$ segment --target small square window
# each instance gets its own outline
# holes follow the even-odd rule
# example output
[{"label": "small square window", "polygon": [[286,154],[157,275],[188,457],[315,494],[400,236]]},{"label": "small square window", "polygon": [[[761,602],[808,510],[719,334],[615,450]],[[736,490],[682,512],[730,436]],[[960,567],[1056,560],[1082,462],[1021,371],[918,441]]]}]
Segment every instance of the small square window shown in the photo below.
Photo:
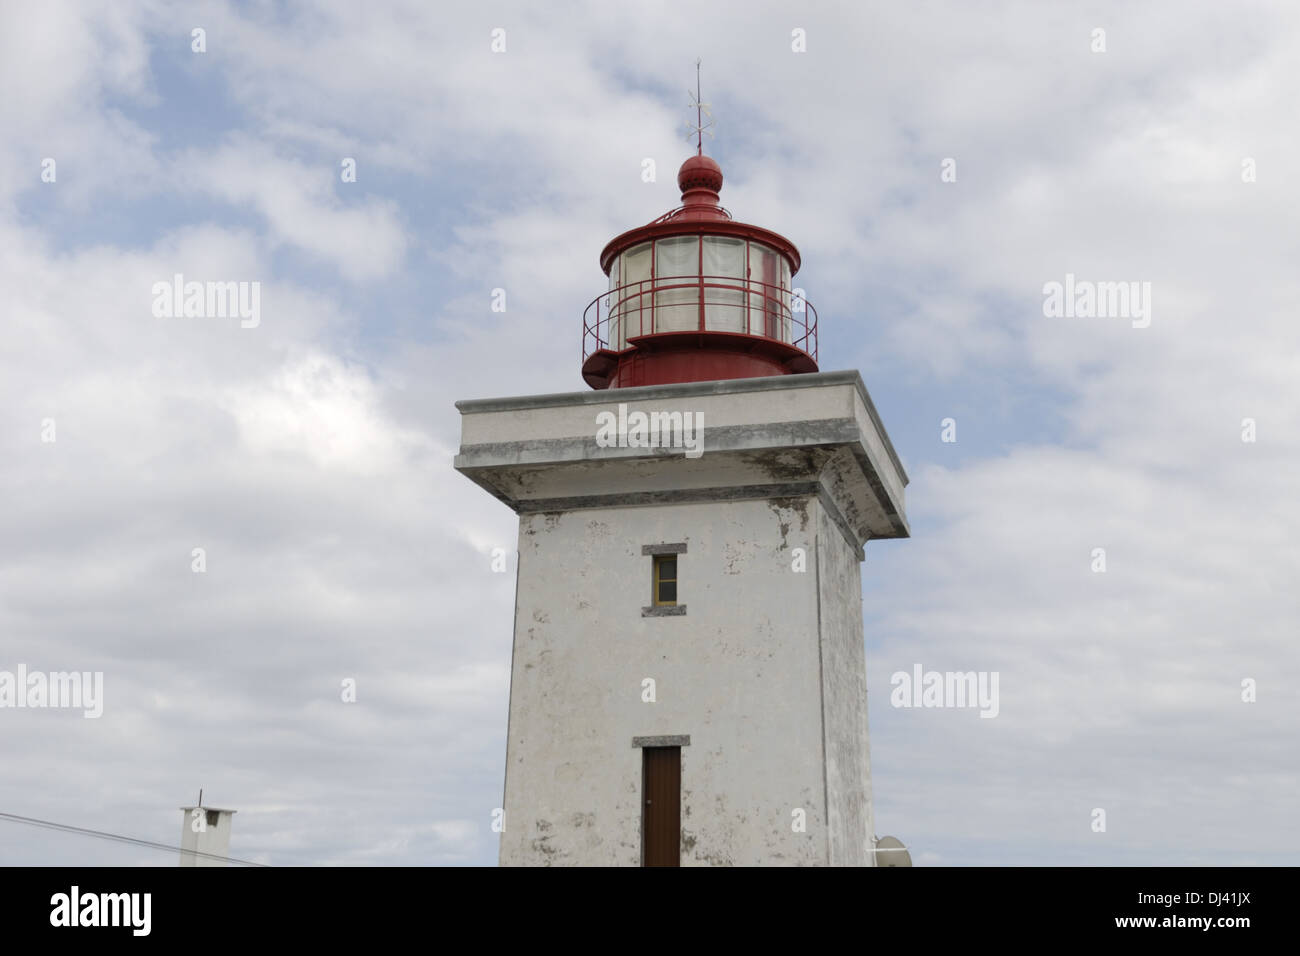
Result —
[{"label": "small square window", "polygon": [[653,604],[658,607],[673,606],[677,605],[677,554],[667,554],[654,556],[653,563]]}]

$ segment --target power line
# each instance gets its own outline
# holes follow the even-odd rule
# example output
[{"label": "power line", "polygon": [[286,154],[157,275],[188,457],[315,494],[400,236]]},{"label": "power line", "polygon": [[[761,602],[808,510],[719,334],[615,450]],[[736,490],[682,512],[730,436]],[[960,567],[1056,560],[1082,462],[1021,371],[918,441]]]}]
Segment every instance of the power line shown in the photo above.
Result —
[{"label": "power line", "polygon": [[170,845],[102,831],[79,827],[12,814],[0,811],[0,819],[49,829],[105,839],[162,850],[166,850],[234,864],[255,867],[265,867],[269,865]]}]

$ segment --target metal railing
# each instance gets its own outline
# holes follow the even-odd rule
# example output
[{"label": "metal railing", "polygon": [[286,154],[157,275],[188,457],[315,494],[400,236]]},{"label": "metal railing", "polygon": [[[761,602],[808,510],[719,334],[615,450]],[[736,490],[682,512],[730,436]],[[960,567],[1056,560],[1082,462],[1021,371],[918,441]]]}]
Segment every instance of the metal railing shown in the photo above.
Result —
[{"label": "metal railing", "polygon": [[[788,288],[756,280],[722,276],[693,275],[649,278],[621,285],[597,297],[584,309],[582,360],[601,349],[622,350],[631,337],[665,332],[712,331],[751,335],[790,344],[817,360],[817,313],[813,306]],[[729,328],[716,321],[728,312],[744,318],[740,328]],[[679,319],[688,310],[694,311],[694,321],[686,328]],[[672,294],[666,302],[660,294],[689,289],[696,295]],[[611,324],[616,331],[616,341],[610,345]],[[729,293],[733,298],[723,298],[719,293]]]},{"label": "metal railing", "polygon": [[[648,225],[657,225],[674,219],[688,208],[686,205],[680,205],[675,208],[665,213],[649,223]],[[729,220],[735,219],[732,213],[726,208],[719,205],[707,207],[719,211]]]}]

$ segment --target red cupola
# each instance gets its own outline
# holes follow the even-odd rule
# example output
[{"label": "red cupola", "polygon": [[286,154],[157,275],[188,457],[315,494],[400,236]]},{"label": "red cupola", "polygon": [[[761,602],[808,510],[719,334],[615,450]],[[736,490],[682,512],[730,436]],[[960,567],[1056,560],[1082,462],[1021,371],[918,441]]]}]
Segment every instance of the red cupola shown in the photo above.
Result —
[{"label": "red cupola", "polygon": [[816,311],[792,290],[791,279],[800,267],[800,255],[790,240],[762,227],[737,222],[718,202],[724,175],[717,162],[701,153],[685,160],[677,174],[683,204],[650,223],[619,235],[602,250],[599,264],[609,278],[609,290],[591,303],[584,313],[583,378],[595,389],[757,377],[818,371]]}]

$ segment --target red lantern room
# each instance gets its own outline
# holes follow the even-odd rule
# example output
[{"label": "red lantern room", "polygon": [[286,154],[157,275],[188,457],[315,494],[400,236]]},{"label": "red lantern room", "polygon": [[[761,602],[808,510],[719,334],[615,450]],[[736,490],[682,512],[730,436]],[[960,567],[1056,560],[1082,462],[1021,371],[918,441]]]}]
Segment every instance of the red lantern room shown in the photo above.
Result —
[{"label": "red lantern room", "polygon": [[761,227],[738,222],[718,202],[724,175],[717,163],[700,152],[685,161],[677,174],[683,204],[646,225],[625,232],[606,244],[599,261],[609,280],[609,290],[591,303],[584,312],[583,377],[592,388],[599,389],[817,372],[816,311],[792,290],[791,279],[801,266],[799,252],[787,238]]}]

